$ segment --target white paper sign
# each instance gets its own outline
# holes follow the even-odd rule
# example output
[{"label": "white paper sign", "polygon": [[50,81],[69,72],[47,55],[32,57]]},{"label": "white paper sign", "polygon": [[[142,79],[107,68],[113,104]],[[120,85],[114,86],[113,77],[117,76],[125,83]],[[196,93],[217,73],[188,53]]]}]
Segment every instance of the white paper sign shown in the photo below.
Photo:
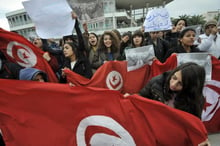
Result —
[{"label": "white paper sign", "polygon": [[164,8],[154,8],[156,9],[149,10],[145,19],[144,25],[145,29],[145,32],[151,32],[155,31],[168,30],[172,29],[172,24],[168,11]]},{"label": "white paper sign", "polygon": [[128,63],[127,64],[127,70],[130,71],[137,69],[145,65],[146,64],[151,64],[153,59],[155,56],[153,45],[149,45],[147,46],[140,47],[136,48],[133,48],[125,50],[126,59]]},{"label": "white paper sign", "polygon": [[38,36],[45,39],[52,38],[60,38],[66,35],[71,35],[75,24],[75,20],[73,19],[72,18],[71,14],[72,10],[68,4],[66,0],[33,0],[29,1],[26,1],[22,2],[25,9],[30,17],[34,23],[36,28],[36,32]]},{"label": "white paper sign", "polygon": [[204,67],[206,72],[206,81],[207,81],[211,80],[212,76],[211,77],[212,73],[212,65],[211,56],[207,53],[179,53],[178,52],[177,57],[178,66],[184,63],[189,62],[193,62]]}]

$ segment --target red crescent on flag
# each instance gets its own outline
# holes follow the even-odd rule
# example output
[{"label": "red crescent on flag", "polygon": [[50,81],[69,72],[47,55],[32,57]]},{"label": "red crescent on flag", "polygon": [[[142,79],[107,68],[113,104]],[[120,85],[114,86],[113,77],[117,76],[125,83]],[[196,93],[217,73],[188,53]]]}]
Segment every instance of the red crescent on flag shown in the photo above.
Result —
[{"label": "red crescent on flag", "polygon": [[[29,50],[21,46],[16,45],[18,46],[14,45],[12,49],[12,54],[14,58],[17,62],[20,62],[26,64],[28,63],[26,62],[18,56],[18,53],[21,53],[17,51],[20,49],[21,49],[25,50],[23,54],[22,54],[24,57],[25,60],[26,58],[25,57],[29,58],[28,57],[25,52],[28,51],[26,52],[30,53]],[[22,48],[17,48],[20,47]]]}]

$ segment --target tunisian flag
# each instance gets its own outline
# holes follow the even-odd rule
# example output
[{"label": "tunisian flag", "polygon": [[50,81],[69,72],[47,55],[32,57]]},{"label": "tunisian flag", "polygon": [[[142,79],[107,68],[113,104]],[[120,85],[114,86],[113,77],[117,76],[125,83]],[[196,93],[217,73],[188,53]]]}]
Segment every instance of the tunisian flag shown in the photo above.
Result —
[{"label": "tunisian flag", "polygon": [[[164,64],[156,60],[150,65],[146,65],[139,69],[134,70],[130,72],[127,72],[127,61],[122,62],[118,61],[108,62],[99,68],[91,80],[85,78],[77,74],[70,71],[66,71],[68,80],[78,86],[96,87],[105,88],[121,91],[123,93],[138,93],[151,78],[160,74],[166,71],[174,69],[178,63],[177,58],[177,54],[172,54]],[[211,58],[212,66],[212,72],[211,77],[212,75],[211,81],[206,82],[206,86],[204,88],[203,92],[205,96],[206,101],[204,109],[202,115],[202,119],[209,133],[220,132],[220,61],[214,57]],[[112,86],[110,86],[110,82],[112,82]],[[112,88],[114,87],[121,87],[119,88]],[[123,80],[119,83],[118,81]]]},{"label": "tunisian flag", "polygon": [[68,82],[70,82],[77,86],[97,87],[101,88],[105,88],[113,90],[121,91],[123,93],[127,93],[125,92],[132,93],[137,93],[146,83],[149,79],[150,71],[150,65],[146,64],[146,65],[136,70],[131,71],[127,72],[127,62],[125,61],[108,61],[99,68],[95,73],[91,79],[88,79],[80,75],[69,70],[63,70],[66,74]]},{"label": "tunisian flag", "polygon": [[80,75],[69,70],[64,71],[66,74],[68,82],[70,82],[77,86],[95,87],[104,88],[120,91],[122,93],[138,93],[151,78],[160,74],[166,71],[171,70],[175,68],[177,64],[177,61],[176,54],[173,55],[169,57],[165,63],[161,63],[159,60],[155,60],[152,65],[146,64],[140,68],[131,71],[127,71],[127,61],[109,61],[102,65],[95,73],[91,79],[88,79]]},{"label": "tunisian flag", "polygon": [[5,86],[0,86],[0,127],[6,145],[11,146],[61,146],[68,146],[103,145],[142,146],[146,145],[155,146],[162,145],[195,146],[207,139],[207,132],[202,122],[197,117],[182,111],[174,109],[157,101],[149,100],[137,95],[130,96],[124,99],[120,92],[106,89],[79,87],[71,87],[67,84],[43,83],[30,81],[8,80],[0,80],[1,84]]},{"label": "tunisian flag", "polygon": [[55,74],[52,69],[48,63],[42,56],[44,52],[40,49],[33,45],[32,43],[22,36],[16,33],[11,32],[4,30],[0,28],[0,51],[2,51],[7,59],[8,60],[12,62],[16,63],[23,67],[30,67],[37,68],[47,73],[50,82],[58,82],[58,80]]},{"label": "tunisian flag", "polygon": [[202,115],[202,119],[209,133],[220,132],[220,61],[216,58],[212,56],[212,79],[211,81],[207,81],[203,91],[206,101]]}]

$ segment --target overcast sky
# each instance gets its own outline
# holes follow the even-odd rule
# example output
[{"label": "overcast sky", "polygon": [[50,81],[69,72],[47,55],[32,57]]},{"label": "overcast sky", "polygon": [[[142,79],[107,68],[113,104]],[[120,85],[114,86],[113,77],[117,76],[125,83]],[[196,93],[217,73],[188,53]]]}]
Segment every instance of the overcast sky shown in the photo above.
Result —
[{"label": "overcast sky", "polygon": [[[188,15],[199,15],[207,12],[208,11],[220,11],[220,0],[173,0],[172,2],[166,5],[166,9],[167,8],[169,12],[171,17],[177,17],[181,15],[187,14]],[[3,29],[9,30],[9,28],[7,20],[5,16],[5,13],[10,12],[16,10],[22,9],[23,8],[22,1],[27,1],[25,0],[0,0],[0,27],[5,28]]]}]

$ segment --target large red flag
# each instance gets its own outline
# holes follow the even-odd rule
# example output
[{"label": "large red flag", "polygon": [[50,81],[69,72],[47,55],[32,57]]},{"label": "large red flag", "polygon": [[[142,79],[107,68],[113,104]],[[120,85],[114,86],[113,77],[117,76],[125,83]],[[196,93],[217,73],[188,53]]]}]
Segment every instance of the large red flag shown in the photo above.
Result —
[{"label": "large red flag", "polygon": [[4,54],[8,60],[12,62],[17,63],[23,67],[32,67],[37,68],[47,73],[50,82],[58,82],[58,80],[55,74],[48,63],[42,56],[44,52],[40,49],[33,45],[32,43],[22,36],[16,33],[11,32],[4,30],[0,28],[0,49]]},{"label": "large red flag", "polygon": [[107,62],[100,67],[95,73],[92,78],[93,79],[88,79],[80,75],[69,70],[65,70],[67,77],[68,82],[70,82],[76,85],[76,86],[80,86],[95,87],[104,88],[121,91],[121,93],[138,93],[143,87],[151,78],[164,72],[175,68],[177,64],[177,62],[176,53],[169,58],[167,60],[165,63],[161,63],[159,60],[155,60],[152,64],[152,65],[147,64],[135,70],[129,71],[127,71],[127,62],[125,61],[111,61]]},{"label": "large red flag", "polygon": [[217,58],[213,57],[212,58],[212,79],[211,81],[207,81],[206,86],[205,86],[203,91],[206,101],[202,115],[202,119],[209,133],[220,132],[220,62]]},{"label": "large red flag", "polygon": [[137,95],[130,96],[126,99],[117,91],[97,88],[75,87],[69,87],[68,84],[43,83],[37,82],[10,80],[0,80],[1,84],[5,86],[0,86],[0,127],[5,142],[7,146],[18,146],[22,145],[41,146],[67,146],[104,145],[142,146],[146,145],[155,146],[162,145],[195,146],[207,139],[207,132],[202,122],[197,117],[182,111],[174,109],[156,101],[146,99]]},{"label": "large red flag", "polygon": [[65,70],[66,75],[68,81],[76,85],[77,86],[82,86],[93,87],[106,88],[108,89],[121,91],[123,93],[127,92],[130,93],[137,93],[146,83],[149,77],[150,69],[150,65],[146,65],[136,70],[131,71],[127,72],[127,62],[125,61],[108,61],[99,68],[95,73],[91,79],[88,79],[80,75],[69,70]]}]

